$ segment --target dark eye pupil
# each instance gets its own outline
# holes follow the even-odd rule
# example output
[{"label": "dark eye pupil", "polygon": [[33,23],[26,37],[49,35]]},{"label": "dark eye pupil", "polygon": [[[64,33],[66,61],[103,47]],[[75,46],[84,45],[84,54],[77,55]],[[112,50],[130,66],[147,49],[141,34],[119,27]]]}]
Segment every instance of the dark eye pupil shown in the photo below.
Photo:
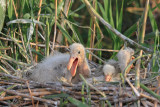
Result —
[{"label": "dark eye pupil", "polygon": [[80,54],[80,51],[78,51],[78,54]]}]

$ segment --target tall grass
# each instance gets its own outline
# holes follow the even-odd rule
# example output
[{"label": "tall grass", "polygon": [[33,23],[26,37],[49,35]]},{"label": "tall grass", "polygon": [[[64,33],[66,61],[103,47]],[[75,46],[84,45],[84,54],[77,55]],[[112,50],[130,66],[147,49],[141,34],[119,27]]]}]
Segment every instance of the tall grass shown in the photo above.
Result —
[{"label": "tall grass", "polygon": [[[46,56],[50,56],[49,55],[52,49],[52,42],[54,37],[55,13],[55,9],[57,8],[57,23],[56,21],[57,34],[60,38],[56,44],[63,45],[67,45],[76,42],[82,43],[85,47],[96,48],[100,48],[118,50],[124,45],[124,42],[110,30],[102,25],[96,18],[91,17],[84,3],[80,1],[73,1],[69,3],[71,4],[66,4],[65,0],[57,0],[57,7],[55,5],[55,0],[43,0],[42,4],[39,8],[39,0],[7,0],[7,6],[3,28],[0,34],[0,61],[0,71],[9,74],[17,75],[17,72],[23,72],[27,67],[40,61]],[[136,42],[136,32],[139,32],[141,29],[143,19],[141,14],[129,13],[126,8],[129,7],[134,6],[138,8],[142,5],[138,0],[125,1],[125,0],[120,1],[118,0],[92,0],[91,3],[95,10],[114,28],[126,36],[135,40]],[[143,43],[141,45],[151,48],[153,48],[152,59],[150,62],[151,67],[151,71],[159,72],[159,55],[160,57],[159,48],[159,34],[158,25],[154,16],[153,12],[156,8],[160,8],[159,4],[155,7],[150,7],[148,15],[149,21],[151,25],[151,31],[147,32],[144,42],[150,39],[154,39],[154,43],[150,45]],[[63,94],[59,95],[62,101],[61,105],[64,105],[68,101],[74,104],[79,104],[76,106],[86,106],[86,104],[91,105],[91,97],[89,87],[85,83],[82,88],[82,95],[86,91],[88,95],[88,99],[90,99],[86,101],[82,96],[82,102]],[[92,52],[105,60],[108,58],[114,57],[117,53],[108,53],[100,51],[92,51]],[[100,63],[102,62],[94,59],[92,55],[88,55],[89,59]],[[8,65],[2,61],[6,61],[10,65],[9,68],[12,71],[7,71]],[[38,30],[36,34],[36,32],[36,25]],[[129,19],[133,19],[132,23]],[[67,101],[63,100],[67,97]],[[56,96],[49,96],[53,98]],[[67,15],[64,11],[68,12]],[[35,58],[36,54],[38,59]],[[65,6],[68,6],[65,10]],[[38,13],[41,7],[40,13]],[[59,33],[62,33],[61,37]],[[0,28],[2,25],[0,23]],[[39,20],[36,19],[39,17]]]}]

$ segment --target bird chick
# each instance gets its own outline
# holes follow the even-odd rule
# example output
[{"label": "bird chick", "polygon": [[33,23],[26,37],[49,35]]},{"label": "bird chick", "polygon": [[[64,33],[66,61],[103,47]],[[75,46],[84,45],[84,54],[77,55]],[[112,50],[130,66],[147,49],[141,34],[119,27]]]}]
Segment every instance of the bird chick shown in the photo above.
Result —
[{"label": "bird chick", "polygon": [[70,48],[70,57],[67,68],[70,72],[73,78],[72,77],[72,82],[75,83],[79,82],[80,80],[81,82],[81,79],[79,75],[80,74],[81,74],[86,78],[87,78],[91,75],[91,71],[89,66],[88,63],[87,59],[86,58],[85,47],[84,49],[83,45],[76,43],[75,43],[71,45]]},{"label": "bird chick", "polygon": [[[122,73],[128,65],[133,59],[133,57],[132,57],[134,54],[134,50],[128,47],[127,46],[124,50],[120,50],[117,55],[118,60],[118,64],[121,70]],[[130,70],[133,66],[132,64],[131,68],[127,70],[127,72],[128,74]]]},{"label": "bird chick", "polygon": [[118,65],[118,62],[114,60],[109,60],[103,67],[102,72],[103,70],[104,74],[105,78],[104,76],[105,81],[110,82],[120,81],[120,74],[119,76],[120,72],[120,68],[116,65]]},{"label": "bird chick", "polygon": [[[103,70],[105,77],[105,81],[109,82],[110,81],[119,81],[120,79],[120,73],[123,72],[130,62],[131,61],[133,60],[134,50],[128,47],[127,46],[124,50],[120,50],[117,55],[118,61],[113,60],[109,60],[107,63],[107,64],[104,65],[102,70]],[[127,70],[127,74],[129,72],[132,67],[131,68]]]},{"label": "bird chick", "polygon": [[49,82],[54,82],[59,81],[59,78],[64,77],[68,80],[68,82],[76,83],[80,81],[81,80],[79,76],[79,74],[82,74],[85,78],[89,77],[91,73],[90,68],[87,61],[85,53],[85,50],[82,44],[76,43],[72,43],[74,44],[70,45],[70,52],[69,54],[67,53],[64,54],[60,53],[49,57],[44,59],[43,61],[39,63],[32,69],[28,71],[27,72],[25,76],[27,79],[36,81],[44,83]]}]

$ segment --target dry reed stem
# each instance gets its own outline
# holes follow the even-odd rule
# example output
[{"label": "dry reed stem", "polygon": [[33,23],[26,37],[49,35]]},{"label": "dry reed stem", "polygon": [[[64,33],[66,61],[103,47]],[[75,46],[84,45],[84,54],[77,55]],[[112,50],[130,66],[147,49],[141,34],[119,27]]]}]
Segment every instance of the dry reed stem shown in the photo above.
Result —
[{"label": "dry reed stem", "polygon": [[33,96],[30,88],[29,85],[28,81],[26,81],[27,86],[31,97],[33,107],[35,107],[34,102]]},{"label": "dry reed stem", "polygon": [[[95,23],[96,21],[96,17],[94,15],[92,18],[91,27],[93,28],[90,28],[94,30],[93,31],[91,34],[90,44],[90,48],[94,48],[94,44],[96,33],[96,27]],[[89,53],[89,58],[87,59],[92,60],[92,54]],[[93,8],[95,8],[95,0],[93,0]],[[93,52],[92,50],[91,52]]]},{"label": "dry reed stem", "polygon": [[[119,95],[122,96],[122,87],[120,85]],[[119,102],[119,106],[122,107],[123,105],[123,104],[120,100]],[[122,98],[118,98],[121,100],[122,100]]]},{"label": "dry reed stem", "polygon": [[146,104],[151,107],[154,107],[154,104],[149,101],[146,101]]},{"label": "dry reed stem", "polygon": [[17,72],[17,70],[16,70],[6,61],[2,59],[1,58],[1,62],[7,67],[5,68],[9,68],[10,69],[7,71],[13,72],[11,71]]},{"label": "dry reed stem", "polygon": [[[93,48],[86,48],[84,49],[96,51],[100,51],[113,52],[119,52],[119,50],[103,49]],[[53,47],[60,48],[68,48],[69,46],[60,45],[56,45]],[[1,37],[0,38],[1,40],[12,41],[12,40],[7,38]],[[39,47],[45,47],[45,44],[37,44]],[[30,45],[36,46],[36,44],[37,43],[34,43],[30,42]],[[22,43],[22,41],[17,41],[20,43]]]},{"label": "dry reed stem", "polygon": [[140,99],[140,97],[137,97],[133,96],[133,97],[125,99],[119,100],[121,99],[114,99],[113,102],[116,103],[120,102],[124,103],[128,103],[132,102],[132,103]]},{"label": "dry reed stem", "polygon": [[[65,3],[63,12],[67,18],[68,14],[68,13],[71,2],[71,0],[65,0]],[[59,43],[61,43],[62,39],[62,33],[59,29],[58,33],[56,42],[57,41]],[[63,28],[65,26],[66,22],[65,20],[64,20],[62,21],[61,22],[60,24]],[[62,19],[64,19],[64,18],[64,15],[63,17],[61,12]]]},{"label": "dry reed stem", "polygon": [[142,100],[141,102],[144,107],[148,107],[149,106],[145,103],[147,102]]},{"label": "dry reed stem", "polygon": [[0,69],[5,72],[5,73],[10,74],[7,70],[0,65]]},{"label": "dry reed stem", "polygon": [[[146,3],[144,13],[144,18],[142,28],[142,34],[141,35],[137,35],[140,37],[142,37],[138,39],[140,39],[140,43],[144,43],[144,39],[146,27],[146,23],[148,14],[149,4],[149,0],[147,0]],[[138,90],[140,87],[140,71],[141,59],[138,59],[136,63],[136,71],[135,75],[136,73],[135,77],[136,75],[135,80],[135,85]],[[143,54],[143,50],[140,50],[139,55],[140,56],[144,55]],[[137,101],[138,107],[140,107],[140,101],[141,100]]]},{"label": "dry reed stem", "polygon": [[129,80],[128,78],[125,78],[127,82],[130,86],[138,98],[139,96],[140,98],[140,93],[138,91],[132,84]]},{"label": "dry reed stem", "polygon": [[51,55],[53,55],[54,48],[56,37],[56,31],[57,33],[56,29],[57,17],[57,0],[55,0],[55,19],[54,30],[54,34],[52,46],[52,50]]},{"label": "dry reed stem", "polygon": [[11,50],[13,48],[9,47],[3,47],[5,48],[1,47],[0,50]]},{"label": "dry reed stem", "polygon": [[22,98],[19,96],[8,96],[6,97],[0,97],[0,101],[9,100],[17,98]]},{"label": "dry reed stem", "polygon": [[[41,88],[39,89],[31,89],[33,96],[35,96],[36,94],[36,96],[44,94],[59,93],[60,93],[60,91],[56,91],[52,89]],[[111,94],[109,95],[114,94],[112,95],[117,94],[119,94],[118,90],[118,86],[116,90],[112,89],[111,90],[112,87],[108,89],[106,90],[107,89],[103,90],[102,88],[100,89],[98,87],[96,88],[105,92],[107,94]],[[70,91],[75,91],[73,92],[77,95],[81,95],[80,88],[81,88],[79,85],[79,89],[74,90],[74,88],[73,90],[71,86]],[[18,90],[18,92],[24,93],[29,92],[28,89],[24,89],[22,90]],[[97,92],[90,92],[91,95],[99,95],[99,93]],[[128,90],[126,88],[126,91],[130,92],[131,90],[132,89]],[[84,94],[87,94],[85,91]],[[110,92],[113,91],[115,92]],[[92,88],[91,90],[93,90]]]},{"label": "dry reed stem", "polygon": [[[23,97],[31,98],[31,96],[29,95],[20,93],[13,90],[3,89],[5,88],[0,87],[0,90],[3,91],[4,91],[11,94],[17,95]],[[50,104],[55,104],[55,102],[51,100],[48,100],[37,97],[33,97],[34,100],[36,100],[44,102]]]},{"label": "dry reed stem", "polygon": [[[148,96],[145,92],[144,96],[143,94],[139,94],[142,96],[138,97],[132,96],[131,88],[127,87],[125,87],[127,88],[123,91],[128,93],[123,93],[119,96],[118,97],[119,93],[118,88],[119,87],[107,86],[101,85],[103,86],[98,86],[94,87],[101,91],[102,91],[107,95],[109,95],[103,99],[104,98],[99,98],[101,94],[99,92],[95,92],[94,89],[91,88],[90,90],[92,90],[90,94],[92,95],[91,100],[95,102],[99,102],[100,100],[104,100],[103,101],[107,99],[108,100],[112,103],[116,103],[121,102],[123,105],[123,107],[125,103],[131,103],[137,101],[138,99],[142,99],[142,100],[147,98],[148,99],[153,101],[154,99],[155,98]],[[31,89],[32,93],[32,96],[42,96],[50,94],[56,94],[62,92],[60,91],[55,91],[54,88],[51,88],[53,86],[49,85],[52,86],[49,88],[35,89]],[[68,88],[68,89],[73,92],[68,94],[71,95],[75,94],[74,95],[74,99],[75,98],[79,100],[81,100],[82,96],[80,91],[81,90],[81,86],[79,85],[80,86],[76,85],[73,85],[73,87],[69,86],[64,88]],[[21,90],[15,90],[15,91],[22,94],[23,95],[24,92],[25,94],[26,95],[30,96],[30,100],[31,98],[31,96],[29,94],[29,90],[25,89]],[[14,79],[11,79],[13,85],[13,82],[18,82],[22,80],[22,84],[26,84],[24,79],[21,79],[17,80],[15,80],[19,78],[12,76],[9,75],[8,77],[13,77]],[[38,88],[36,87],[44,87],[45,85],[44,86],[39,84],[39,85],[34,82],[31,82],[30,87],[34,88],[34,87]],[[83,97],[87,97],[87,93],[83,93],[85,94]],[[25,96],[17,95],[16,93],[16,95],[21,97],[25,97]],[[5,83],[6,82],[2,82],[0,83]],[[10,90],[10,91],[14,91],[14,90]],[[4,86],[3,84],[1,85]],[[55,86],[57,85],[52,85]],[[77,89],[79,90],[74,90]],[[7,75],[6,73],[5,75]],[[24,80],[24,83],[23,81],[23,80]],[[8,81],[7,83],[9,83]],[[25,88],[27,88],[26,86]],[[27,98],[29,98],[28,96]],[[26,100],[25,98],[24,100]],[[36,100],[35,98],[34,100]],[[55,100],[57,100],[56,98]]]},{"label": "dry reed stem", "polygon": [[153,101],[159,102],[156,98],[146,95],[142,93],[140,93],[141,97],[143,97],[149,99]]},{"label": "dry reed stem", "polygon": [[[24,47],[24,52],[28,53],[27,52],[24,42],[23,37],[23,35],[19,24],[18,22],[18,26],[20,34],[20,36],[22,41],[23,49]],[[14,0],[12,0],[12,4],[14,8],[15,16],[16,14],[16,19],[18,19],[18,15],[14,2]],[[29,60],[27,54],[25,57],[28,63],[29,63]]]},{"label": "dry reed stem", "polygon": [[[54,89],[55,90],[65,92],[69,94],[74,94],[74,92],[71,92],[66,86],[65,88],[61,86],[57,85],[52,84],[54,85],[40,83],[33,81],[29,81],[30,84],[32,84],[45,87]],[[20,80],[22,84],[23,83],[27,81],[29,80],[25,79],[19,78],[18,77],[11,75],[3,73],[0,73],[0,75],[1,75],[12,78],[13,79]]]},{"label": "dry reed stem", "polygon": [[[36,51],[38,51],[38,24],[36,24]],[[40,17],[41,10],[42,0],[40,0],[39,3],[39,10],[37,15],[38,17],[37,16],[37,21],[39,21]],[[35,59],[36,63],[38,60],[38,55],[36,54]]]},{"label": "dry reed stem", "polygon": [[13,107],[18,107],[5,101],[0,101],[0,103],[2,103],[8,106]]},{"label": "dry reed stem", "polygon": [[[148,14],[149,4],[149,0],[146,1],[145,11],[144,9],[145,13],[144,11],[144,17],[142,29],[142,35],[137,35],[142,38],[140,38],[140,43],[144,43],[144,39],[146,27],[146,23]],[[136,88],[140,88],[140,69],[141,59],[138,59],[136,65]],[[139,56],[142,56],[143,52],[142,54],[143,50],[140,50]]]},{"label": "dry reed stem", "polygon": [[[19,107],[25,107],[25,105],[28,105],[32,103],[30,102],[25,102],[23,103],[17,104],[14,106]],[[30,107],[29,105],[28,107]],[[31,105],[31,107],[32,107],[32,106]]]}]

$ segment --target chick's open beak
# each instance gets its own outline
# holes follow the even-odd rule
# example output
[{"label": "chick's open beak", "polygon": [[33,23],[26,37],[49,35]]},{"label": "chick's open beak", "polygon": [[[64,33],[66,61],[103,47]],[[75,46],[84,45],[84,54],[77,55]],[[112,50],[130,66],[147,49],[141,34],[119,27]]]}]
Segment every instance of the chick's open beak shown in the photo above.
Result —
[{"label": "chick's open beak", "polygon": [[105,75],[105,81],[110,82],[112,78],[111,75]]},{"label": "chick's open beak", "polygon": [[70,70],[72,76],[75,76],[77,67],[78,65],[78,58],[74,57],[70,57],[68,64],[67,69]]}]

